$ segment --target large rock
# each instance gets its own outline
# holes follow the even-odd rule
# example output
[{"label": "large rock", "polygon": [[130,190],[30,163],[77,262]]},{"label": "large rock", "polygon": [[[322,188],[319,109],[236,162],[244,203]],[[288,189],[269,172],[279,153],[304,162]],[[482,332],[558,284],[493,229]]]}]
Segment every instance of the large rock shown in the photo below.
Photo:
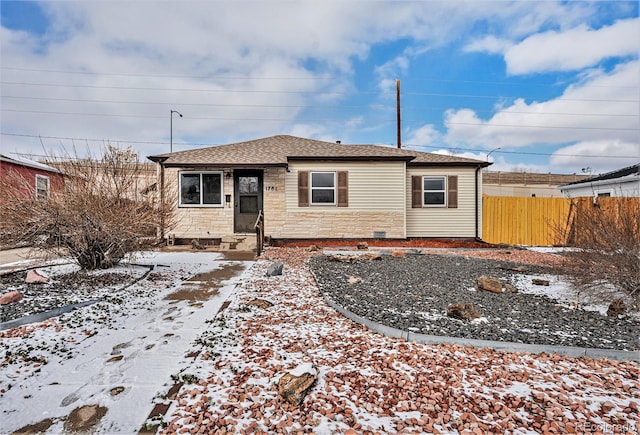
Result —
[{"label": "large rock", "polygon": [[22,294],[17,291],[11,291],[0,296],[0,305],[5,305],[18,302],[22,300],[23,298]]},{"label": "large rock", "polygon": [[49,278],[35,269],[32,269],[27,272],[27,275],[25,281],[27,283],[47,283],[49,280]]},{"label": "large rock", "polygon": [[502,284],[500,280],[494,277],[484,275],[477,278],[477,287],[479,290],[483,290],[495,293],[503,293]]},{"label": "large rock", "polygon": [[278,391],[280,395],[292,405],[300,405],[303,401],[307,393],[315,383],[317,378],[317,372],[311,363],[306,363],[300,365],[294,370],[283,375],[278,382]]},{"label": "large rock", "polygon": [[281,275],[282,275],[283,271],[283,266],[284,266],[282,262],[275,262],[270,265],[267,270],[266,275],[270,277]]},{"label": "large rock", "polygon": [[447,307],[447,316],[450,317],[462,320],[470,321],[480,317],[480,315],[473,304],[469,303],[455,303],[457,304],[452,304]]}]

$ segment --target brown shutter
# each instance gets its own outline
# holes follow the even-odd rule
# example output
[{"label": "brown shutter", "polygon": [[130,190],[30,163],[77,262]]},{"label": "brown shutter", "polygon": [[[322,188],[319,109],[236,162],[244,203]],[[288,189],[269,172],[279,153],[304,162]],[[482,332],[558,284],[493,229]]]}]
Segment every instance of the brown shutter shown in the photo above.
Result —
[{"label": "brown shutter", "polygon": [[337,199],[338,197],[337,206],[340,207],[348,207],[348,171],[337,171],[338,183],[338,191]]},{"label": "brown shutter", "polygon": [[422,208],[422,197],[423,191],[422,186],[422,182],[423,176],[412,176],[412,208]]},{"label": "brown shutter", "polygon": [[447,176],[447,190],[448,188],[447,197],[447,208],[458,208],[458,176]]},{"label": "brown shutter", "polygon": [[309,207],[309,171],[298,171],[298,207]]}]

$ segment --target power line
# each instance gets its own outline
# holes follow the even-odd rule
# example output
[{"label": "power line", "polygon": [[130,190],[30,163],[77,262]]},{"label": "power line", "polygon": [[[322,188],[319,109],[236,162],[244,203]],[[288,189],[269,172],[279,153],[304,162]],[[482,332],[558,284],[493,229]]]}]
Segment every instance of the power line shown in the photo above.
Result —
[{"label": "power line", "polygon": [[[155,141],[119,140],[83,138],[56,136],[51,136],[24,134],[0,132],[0,135],[7,136],[43,139],[66,140],[82,142],[99,142],[137,144],[169,145],[169,142]],[[502,154],[534,155],[539,156],[551,156],[595,158],[630,159],[638,158],[638,156],[631,156],[625,155],[621,156],[607,155],[566,154],[518,151],[507,151],[501,150],[495,152]],[[174,142],[174,145],[189,146],[217,146],[223,144],[215,143],[192,143],[184,142],[178,143]],[[409,147],[439,149],[445,148],[445,145],[437,146],[407,143],[402,146]],[[469,148],[465,148],[455,147],[456,150],[478,153],[486,153],[487,149]],[[35,153],[30,155],[38,156]],[[387,144],[391,147],[393,145]]]},{"label": "power line", "polygon": [[[21,67],[2,66],[1,69],[16,71],[39,72],[99,76],[143,77],[178,78],[205,79],[238,80],[333,80],[339,77],[328,75],[322,75],[301,77],[263,77],[247,75],[243,76],[217,75],[194,75],[172,74],[129,73],[107,72],[79,71],[48,69],[25,68]],[[539,87],[557,87],[559,83],[512,83],[501,81],[468,80],[458,79],[445,79],[422,77],[424,78],[412,78],[403,80],[409,83],[416,82],[462,83],[475,84],[484,84],[514,86]],[[595,85],[590,84],[589,87],[606,88],[633,89],[638,89],[637,86]]]},{"label": "power line", "polygon": [[[69,84],[37,83],[21,82],[1,81],[0,84],[46,87],[58,87],[102,89],[138,90],[147,91],[168,91],[191,92],[230,93],[255,93],[278,94],[309,94],[342,95],[370,95],[391,94],[391,91],[358,91],[348,92],[326,91],[286,90],[242,90],[220,89],[190,88],[166,88],[122,86],[107,86],[89,85]],[[403,95],[425,96],[434,97],[486,99],[507,98],[513,99],[526,98],[522,96],[490,95],[457,94],[445,93],[437,93],[405,92]],[[574,98],[562,98],[562,101],[595,102],[626,103],[638,103],[640,100],[624,100],[602,99]]]},{"label": "power line", "polygon": [[[140,105],[160,105],[165,106],[169,105],[197,107],[226,107],[249,108],[290,108],[313,109],[359,109],[363,108],[384,109],[395,109],[395,106],[382,104],[368,105],[295,105],[242,104],[200,103],[185,103],[149,101],[113,100],[69,98],[44,97],[2,95],[0,98],[7,99],[48,101],[80,102],[87,103],[127,104]],[[566,112],[540,112],[514,111],[510,110],[506,113],[512,114],[537,115],[585,116],[614,117],[638,117],[638,114],[628,114],[588,113]],[[426,106],[403,106],[403,110],[422,110],[441,111],[451,109],[446,107]],[[484,110],[474,109],[474,112],[481,113],[495,113],[495,110]]]},{"label": "power line", "polygon": [[[592,127],[562,126],[536,125],[500,124],[466,123],[464,122],[447,122],[446,125],[464,125],[495,128],[499,127],[520,128],[541,129],[591,130],[628,131],[640,131],[639,128]],[[142,115],[111,113],[110,114],[100,113],[73,112],[45,111],[10,109],[2,108],[2,112],[23,113],[31,113],[66,116],[116,117],[152,119],[164,119],[164,116],[156,115]],[[188,120],[240,121],[273,122],[285,122],[292,120],[289,118],[258,118],[236,117],[198,117],[190,116]],[[344,122],[344,118],[335,118],[313,119],[306,118],[295,120],[299,122]],[[391,119],[373,118],[368,120],[369,122],[384,123],[395,122]],[[423,122],[423,119],[405,119],[405,122]]]}]

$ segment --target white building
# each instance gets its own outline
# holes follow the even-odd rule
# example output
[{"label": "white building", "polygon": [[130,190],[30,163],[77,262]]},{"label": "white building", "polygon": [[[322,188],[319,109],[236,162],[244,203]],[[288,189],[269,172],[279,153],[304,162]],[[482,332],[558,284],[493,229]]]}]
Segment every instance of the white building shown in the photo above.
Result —
[{"label": "white building", "polygon": [[570,183],[559,187],[562,193],[566,197],[640,197],[640,163],[625,168],[596,176],[591,177],[584,180]]}]

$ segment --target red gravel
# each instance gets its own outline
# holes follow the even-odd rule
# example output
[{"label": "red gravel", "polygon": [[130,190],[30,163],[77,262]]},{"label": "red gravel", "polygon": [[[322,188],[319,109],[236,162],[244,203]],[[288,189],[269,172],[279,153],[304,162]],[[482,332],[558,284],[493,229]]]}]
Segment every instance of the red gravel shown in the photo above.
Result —
[{"label": "red gravel", "polygon": [[[182,387],[164,433],[365,433],[458,433],[473,434],[496,433],[637,433],[640,428],[640,367],[638,363],[563,357],[558,355],[510,353],[448,345],[430,346],[380,336],[344,318],[327,305],[320,294],[305,263],[311,254],[301,249],[268,249],[263,258],[285,262],[284,277],[265,278],[268,262],[259,262],[238,290],[228,309],[214,323],[200,357],[184,373],[197,372],[201,382]],[[319,372],[318,381],[299,408],[288,404],[277,393],[277,381],[285,373],[305,361],[313,361]],[[268,299],[274,306],[266,310],[245,305],[254,298]]]}]

